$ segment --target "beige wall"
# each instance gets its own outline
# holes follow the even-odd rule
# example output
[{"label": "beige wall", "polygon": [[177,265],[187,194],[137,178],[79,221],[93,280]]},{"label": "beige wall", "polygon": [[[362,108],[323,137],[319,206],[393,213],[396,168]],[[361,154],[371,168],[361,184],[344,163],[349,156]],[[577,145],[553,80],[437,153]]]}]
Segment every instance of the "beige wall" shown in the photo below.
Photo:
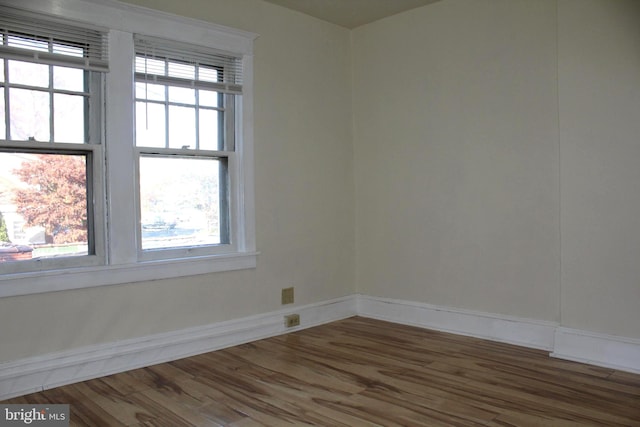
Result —
[{"label": "beige wall", "polygon": [[562,326],[640,339],[640,2],[635,0],[447,0],[354,30],[354,143],[355,147],[357,288],[359,293],[560,322]]},{"label": "beige wall", "polygon": [[569,327],[629,337],[640,338],[640,0],[559,0],[559,60],[562,221],[562,324]]},{"label": "beige wall", "polygon": [[359,293],[517,316],[555,321],[559,319],[559,234],[557,73],[556,50],[556,6],[553,0],[447,0],[357,29],[353,33],[356,184],[357,288]]},{"label": "beige wall", "polygon": [[259,33],[255,46],[255,136],[257,244],[261,253],[255,270],[0,299],[0,362],[92,344],[115,341],[278,310],[280,287],[295,286],[298,305],[358,293],[559,322],[566,326],[640,339],[640,194],[637,189],[640,182],[640,25],[639,1],[630,0],[447,0],[350,31],[256,0],[128,0],[133,3]]},{"label": "beige wall", "polygon": [[257,0],[195,0],[167,1],[137,0],[137,4],[259,33],[254,49],[256,210],[257,246],[260,252],[257,269],[178,279],[0,299],[0,362],[97,343],[108,342],[248,316],[280,309],[280,291],[282,287],[295,286],[296,304],[306,304],[352,294],[354,290],[354,209],[350,58],[350,35],[348,30]]}]

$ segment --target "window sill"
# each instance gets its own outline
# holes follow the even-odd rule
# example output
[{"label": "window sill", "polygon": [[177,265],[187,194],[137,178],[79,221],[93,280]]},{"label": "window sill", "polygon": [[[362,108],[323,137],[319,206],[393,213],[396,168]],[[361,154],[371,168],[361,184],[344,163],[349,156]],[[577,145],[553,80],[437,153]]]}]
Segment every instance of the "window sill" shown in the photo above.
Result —
[{"label": "window sill", "polygon": [[136,264],[79,268],[72,268],[39,272],[13,274],[0,276],[0,298],[7,297],[103,286],[191,276],[211,273],[256,268],[258,251],[240,253],[169,260],[140,262]]}]

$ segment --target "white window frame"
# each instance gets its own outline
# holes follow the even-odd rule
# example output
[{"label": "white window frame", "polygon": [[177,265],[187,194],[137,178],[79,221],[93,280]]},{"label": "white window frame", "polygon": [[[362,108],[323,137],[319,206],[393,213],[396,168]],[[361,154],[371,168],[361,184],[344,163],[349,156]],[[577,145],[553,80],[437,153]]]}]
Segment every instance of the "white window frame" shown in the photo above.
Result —
[{"label": "white window frame", "polygon": [[[108,0],[4,0],[6,5],[109,29],[109,71],[105,76],[105,139],[103,148],[105,165],[104,178],[106,190],[104,196],[105,212],[95,220],[106,229],[104,265],[54,269],[45,271],[11,274],[4,274],[0,263],[0,297],[12,296],[179,277],[256,267],[257,257],[255,236],[253,144],[253,44],[256,34]],[[143,260],[140,256],[136,237],[138,228],[135,201],[137,189],[134,108],[134,54],[133,37],[135,33],[211,48],[241,57],[243,68],[243,95],[239,97],[238,107],[241,119],[236,122],[234,168],[230,168],[231,227],[235,237],[234,245],[220,253],[190,255],[189,250],[175,258]]]},{"label": "white window frame", "polygon": [[[142,145],[136,140],[136,180],[140,185],[140,162],[142,157],[157,156],[164,158],[175,156],[184,158],[221,159],[226,163],[226,173],[225,198],[229,205],[221,215],[224,219],[224,229],[225,241],[218,244],[207,244],[199,246],[171,247],[148,249],[142,249],[142,236],[141,217],[137,230],[139,260],[154,260],[180,258],[191,256],[232,253],[237,251],[236,237],[238,224],[234,219],[237,211],[235,180],[229,179],[237,167],[235,143],[236,125],[240,117],[236,112],[241,111],[242,89],[242,70],[238,60],[235,56],[226,55],[214,50],[167,40],[152,38],[137,35],[134,39],[136,58],[146,58],[158,60],[168,63],[184,62],[209,67],[218,67],[218,78],[222,77],[222,81],[213,82],[193,76],[185,75],[158,76],[159,68],[149,73],[136,69],[135,83],[149,83],[165,87],[164,101],[149,101],[164,105],[166,115],[171,103],[167,88],[176,87],[183,87],[213,91],[223,98],[223,104],[216,106],[217,110],[222,112],[224,118],[221,131],[224,139],[224,146],[202,148],[198,143],[200,136],[197,129],[195,133],[196,140],[194,145],[180,148],[170,148],[171,132],[165,131],[163,147]],[[213,108],[195,103],[193,107],[198,112]],[[137,214],[141,215],[142,205],[139,192],[137,192]],[[136,129],[141,118],[136,117]],[[164,126],[171,128],[170,120]]]},{"label": "white window frame", "polygon": [[[102,39],[103,29],[71,22],[69,30],[60,31],[60,23],[52,19],[50,28],[41,29],[41,16],[20,12],[16,16],[10,9],[2,9],[8,11],[3,22],[9,22],[9,34],[24,33],[24,39],[20,35],[22,48],[1,44],[5,70],[5,107],[10,116],[13,110],[9,106],[10,93],[12,89],[35,91],[47,95],[49,106],[49,140],[21,140],[12,135],[7,141],[4,134],[0,136],[3,141],[0,147],[0,152],[60,155],[81,155],[87,158],[86,188],[88,224],[87,231],[89,253],[85,255],[32,259],[0,264],[0,273],[11,274],[44,271],[54,269],[105,265],[104,225],[101,220],[104,216],[104,179],[103,130],[101,126],[104,72],[108,70],[108,62],[102,58],[106,45]],[[54,135],[55,123],[55,94],[66,94],[86,97],[89,107],[85,111],[84,124],[88,133],[85,140],[72,143],[64,142]],[[15,83],[13,74],[9,72],[11,60],[21,62],[31,62],[47,67],[48,86]],[[56,66],[84,70],[84,90],[55,88],[52,69]],[[87,34],[89,38],[84,57],[69,56],[53,52],[34,49],[32,42],[40,38],[39,43],[46,43],[49,49],[57,44],[64,44],[65,40],[72,43],[85,40]],[[11,134],[11,123],[5,122],[6,132]],[[5,121],[7,117],[3,115],[0,120]]]}]

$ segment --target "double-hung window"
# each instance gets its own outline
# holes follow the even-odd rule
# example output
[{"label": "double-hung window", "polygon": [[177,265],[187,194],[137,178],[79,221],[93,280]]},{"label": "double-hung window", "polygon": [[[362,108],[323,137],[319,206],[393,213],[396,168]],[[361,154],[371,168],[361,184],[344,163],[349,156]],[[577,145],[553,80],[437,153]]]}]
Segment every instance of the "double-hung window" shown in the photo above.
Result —
[{"label": "double-hung window", "polygon": [[234,193],[232,189],[237,161],[235,155],[237,120],[242,90],[242,63],[240,58],[221,54],[215,51],[144,36],[135,36],[135,138],[138,178],[138,206],[139,216],[138,241],[142,259],[149,259],[180,256],[196,253],[227,252],[235,243],[233,216]]},{"label": "double-hung window", "polygon": [[4,0],[0,10],[0,297],[7,296],[168,278],[256,267],[253,202],[252,57],[254,34],[115,2],[18,0]]},{"label": "double-hung window", "polygon": [[103,73],[108,70],[106,33],[100,30],[46,20],[37,15],[2,7],[0,15],[0,166],[0,209],[3,231],[0,244],[0,261],[5,272],[17,272],[83,265],[98,265],[104,261],[102,216],[102,139],[100,123]]}]

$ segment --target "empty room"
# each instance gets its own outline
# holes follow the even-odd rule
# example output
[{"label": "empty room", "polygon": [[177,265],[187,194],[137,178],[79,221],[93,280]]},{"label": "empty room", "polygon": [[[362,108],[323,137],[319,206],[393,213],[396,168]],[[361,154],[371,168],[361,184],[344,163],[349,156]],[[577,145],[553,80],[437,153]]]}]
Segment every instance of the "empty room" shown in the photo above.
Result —
[{"label": "empty room", "polygon": [[0,425],[145,426],[640,426],[640,0],[0,0]]}]

